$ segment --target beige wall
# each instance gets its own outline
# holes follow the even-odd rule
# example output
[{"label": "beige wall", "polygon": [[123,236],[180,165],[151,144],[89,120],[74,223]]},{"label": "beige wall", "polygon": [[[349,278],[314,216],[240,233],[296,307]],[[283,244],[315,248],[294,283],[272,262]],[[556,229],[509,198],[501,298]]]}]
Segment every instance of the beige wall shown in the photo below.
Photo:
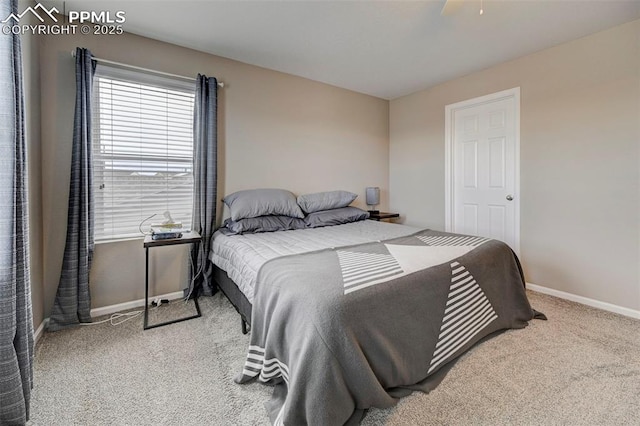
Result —
[{"label": "beige wall", "polygon": [[623,25],[478,72],[390,102],[390,205],[392,210],[401,212],[406,223],[444,230],[444,105],[515,87],[521,87],[521,254],[527,281],[546,287],[636,310],[640,309],[639,259],[640,254],[640,20]]},{"label": "beige wall", "polygon": [[[40,74],[37,37],[27,33],[21,37],[25,106],[26,135],[28,163],[29,217],[30,237],[31,273],[30,272],[34,329],[39,327],[44,319],[44,300],[42,254],[42,222],[41,183],[40,104]],[[20,12],[35,2],[20,0],[18,6]],[[35,24],[35,16],[27,14],[28,24]]]},{"label": "beige wall", "polygon": [[[552,48],[390,102],[334,87],[137,36],[48,36],[40,38],[40,57],[34,56],[38,46],[34,39],[24,42],[30,142],[34,324],[49,314],[55,295],[64,247],[74,96],[74,64],[69,52],[77,46],[90,48],[96,56],[182,75],[205,73],[225,81],[219,100],[219,195],[254,187],[284,187],[299,193],[341,188],[360,194],[358,205],[363,206],[365,186],[377,185],[382,188],[382,206],[401,212],[406,223],[444,229],[444,105],[514,87],[521,87],[521,255],[529,282],[633,309],[640,309],[640,177],[640,53],[639,48],[640,20]],[[91,277],[94,308],[143,298],[144,254],[140,240],[98,245]],[[152,249],[153,293],[177,292],[184,284],[186,257],[184,247]],[[40,113],[42,130],[41,144],[37,122]],[[42,72],[38,83],[38,61]]]},{"label": "beige wall", "polygon": [[[382,207],[387,207],[388,181],[388,101],[379,99],[315,82],[133,35],[118,36],[47,36],[41,38],[42,164],[42,190],[45,308],[48,316],[55,296],[64,248],[74,101],[74,62],[69,53],[77,46],[89,48],[98,57],[181,75],[194,76],[199,72],[217,77],[226,83],[219,96],[219,197],[237,190],[259,187],[281,187],[300,193],[337,189],[344,189],[360,194],[357,205],[364,206],[364,187],[375,185],[382,189]],[[91,276],[92,307],[100,307],[144,297],[144,254],[141,240],[97,245]],[[161,294],[180,290],[185,285],[186,259],[184,247],[151,249],[152,261],[158,280],[154,291]]]}]

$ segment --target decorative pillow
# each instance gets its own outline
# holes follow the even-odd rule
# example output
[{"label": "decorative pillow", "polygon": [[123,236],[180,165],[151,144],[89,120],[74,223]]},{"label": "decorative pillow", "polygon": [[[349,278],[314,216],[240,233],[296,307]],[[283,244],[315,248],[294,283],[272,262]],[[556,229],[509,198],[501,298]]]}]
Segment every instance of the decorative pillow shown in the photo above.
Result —
[{"label": "decorative pillow", "polygon": [[234,234],[255,233],[281,231],[299,229],[304,229],[306,225],[303,219],[286,216],[262,216],[258,217],[241,219],[237,221],[234,221],[230,218],[226,219],[223,225],[229,232],[225,234]]},{"label": "decorative pillow", "polygon": [[367,219],[369,217],[369,213],[356,207],[345,207],[341,208],[321,211],[312,213],[305,217],[304,221],[307,227],[312,228],[335,225],[343,224]]},{"label": "decorative pillow", "polygon": [[347,191],[337,190],[336,191],[332,191],[307,194],[298,196],[297,201],[298,204],[301,208],[307,214],[320,211],[346,207],[357,198],[358,195]]},{"label": "decorative pillow", "polygon": [[252,190],[245,190],[236,192],[226,196],[222,201],[230,207],[232,221],[236,221],[247,218],[251,218],[270,215],[277,215],[288,216],[298,218],[304,218],[304,214],[301,210],[296,201],[294,194],[289,191],[281,189],[254,189]]}]

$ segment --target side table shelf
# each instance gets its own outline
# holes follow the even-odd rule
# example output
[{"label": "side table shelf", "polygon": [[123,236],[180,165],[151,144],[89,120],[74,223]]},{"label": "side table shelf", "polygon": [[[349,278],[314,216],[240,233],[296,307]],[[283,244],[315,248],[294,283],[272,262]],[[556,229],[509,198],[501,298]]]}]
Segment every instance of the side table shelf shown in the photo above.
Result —
[{"label": "side table shelf", "polygon": [[374,213],[370,212],[370,216],[369,219],[378,221],[396,218],[400,217],[399,213],[383,212],[378,212]]},{"label": "side table shelf", "polygon": [[201,317],[201,312],[198,301],[197,295],[194,296],[194,302],[197,313],[191,316],[186,317],[150,325],[148,325],[149,295],[149,249],[152,247],[157,247],[184,244],[190,244],[199,245],[202,239],[200,235],[194,231],[183,233],[181,238],[157,240],[153,240],[151,234],[145,237],[143,245],[145,249],[145,297],[144,320],[144,330],[145,330],[171,324],[196,318]]}]

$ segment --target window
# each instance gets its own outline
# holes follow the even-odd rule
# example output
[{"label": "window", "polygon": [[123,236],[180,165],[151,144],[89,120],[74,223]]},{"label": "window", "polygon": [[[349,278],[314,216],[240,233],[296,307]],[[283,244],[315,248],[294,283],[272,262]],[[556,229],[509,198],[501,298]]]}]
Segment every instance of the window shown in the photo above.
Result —
[{"label": "window", "polygon": [[98,65],[94,81],[93,145],[95,220],[95,241],[123,239],[140,236],[139,224],[152,215],[158,215],[145,224],[160,223],[164,220],[163,213],[169,210],[175,222],[182,222],[184,228],[190,227],[192,207],[193,173],[193,116],[195,84],[117,68]]}]

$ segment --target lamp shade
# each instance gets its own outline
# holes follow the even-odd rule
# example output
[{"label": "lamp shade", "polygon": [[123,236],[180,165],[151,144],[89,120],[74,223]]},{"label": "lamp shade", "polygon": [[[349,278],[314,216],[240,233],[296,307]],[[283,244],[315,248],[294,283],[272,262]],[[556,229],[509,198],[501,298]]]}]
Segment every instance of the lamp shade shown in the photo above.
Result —
[{"label": "lamp shade", "polygon": [[380,202],[380,191],[379,187],[367,187],[366,190],[366,204],[370,206],[375,206],[379,204]]}]

